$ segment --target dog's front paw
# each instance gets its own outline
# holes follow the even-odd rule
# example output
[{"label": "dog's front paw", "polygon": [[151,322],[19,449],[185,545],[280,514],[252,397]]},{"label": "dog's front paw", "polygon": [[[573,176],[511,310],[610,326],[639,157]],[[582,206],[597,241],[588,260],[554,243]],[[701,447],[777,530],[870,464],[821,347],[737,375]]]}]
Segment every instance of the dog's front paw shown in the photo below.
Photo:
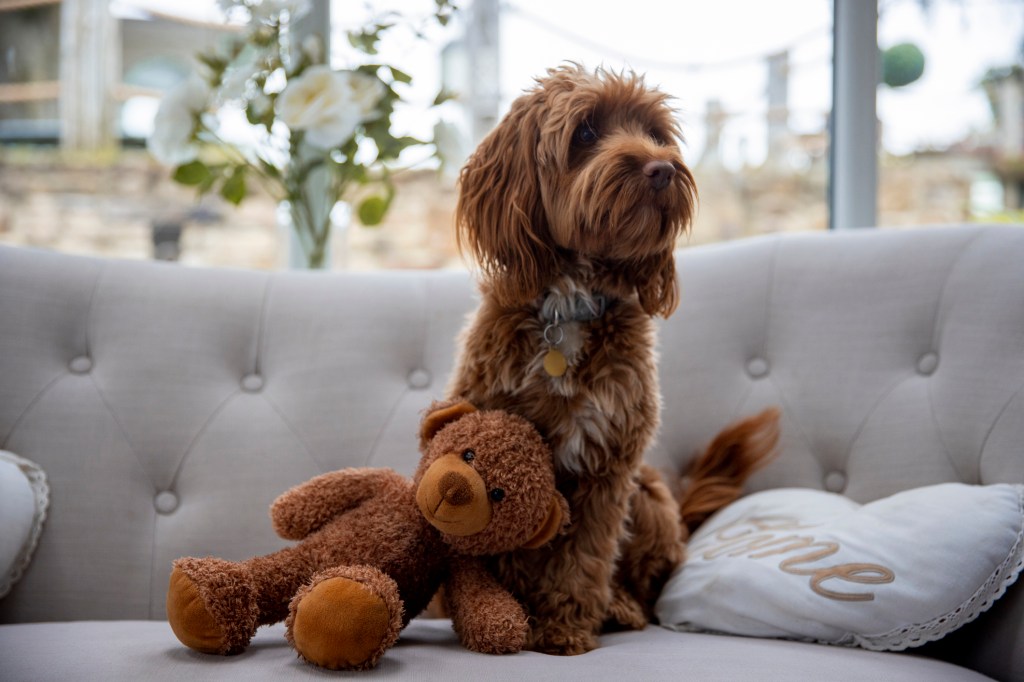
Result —
[{"label": "dog's front paw", "polygon": [[618,588],[615,592],[609,608],[605,626],[606,630],[643,630],[647,624],[647,618],[640,603],[630,595],[622,588]]},{"label": "dog's front paw", "polygon": [[593,633],[561,625],[548,625],[543,627],[536,627],[531,633],[529,648],[535,651],[548,654],[566,656],[579,655],[595,649],[599,646],[598,639]]}]

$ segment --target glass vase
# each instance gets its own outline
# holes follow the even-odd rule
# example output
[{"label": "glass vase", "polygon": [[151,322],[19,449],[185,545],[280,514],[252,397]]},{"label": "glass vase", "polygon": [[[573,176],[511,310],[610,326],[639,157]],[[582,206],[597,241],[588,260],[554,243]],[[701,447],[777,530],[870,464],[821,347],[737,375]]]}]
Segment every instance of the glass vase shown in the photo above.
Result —
[{"label": "glass vase", "polygon": [[[326,270],[335,267],[344,267],[345,259],[343,251],[350,219],[350,207],[345,201],[334,202],[328,210],[311,207],[285,200],[278,204],[276,218],[286,251],[285,264],[292,269]],[[337,253],[336,245],[342,245],[341,253]]]}]

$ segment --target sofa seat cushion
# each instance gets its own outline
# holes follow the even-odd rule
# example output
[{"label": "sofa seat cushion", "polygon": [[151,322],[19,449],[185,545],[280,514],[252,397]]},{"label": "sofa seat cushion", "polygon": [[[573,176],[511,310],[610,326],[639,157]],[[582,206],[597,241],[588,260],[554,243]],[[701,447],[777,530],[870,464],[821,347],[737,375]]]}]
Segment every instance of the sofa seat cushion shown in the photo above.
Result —
[{"label": "sofa seat cushion", "polygon": [[667,627],[763,637],[781,637],[882,650],[902,650],[940,639],[987,611],[1024,569],[1024,485],[1001,484],[984,486],[949,483],[912,489],[863,505],[841,495],[812,489],[778,489],[756,493],[738,500],[713,516],[691,538],[688,558],[668,582],[655,609],[659,621]]},{"label": "sofa seat cushion", "polygon": [[[908,654],[882,653],[784,641],[673,632],[653,626],[643,631],[604,635],[601,648],[579,657],[556,657],[530,652],[504,657],[476,654],[461,648],[447,620],[415,619],[373,671],[361,675],[393,679],[444,680],[498,679],[564,682],[568,680],[696,680],[709,681],[876,680],[918,682],[967,682],[991,678],[941,661]],[[6,682],[46,679],[79,681],[140,680],[281,680],[321,678],[328,674],[300,661],[285,640],[281,624],[259,630],[250,648],[239,656],[224,657],[201,654],[180,645],[164,621],[81,621],[0,626],[0,653]]]}]

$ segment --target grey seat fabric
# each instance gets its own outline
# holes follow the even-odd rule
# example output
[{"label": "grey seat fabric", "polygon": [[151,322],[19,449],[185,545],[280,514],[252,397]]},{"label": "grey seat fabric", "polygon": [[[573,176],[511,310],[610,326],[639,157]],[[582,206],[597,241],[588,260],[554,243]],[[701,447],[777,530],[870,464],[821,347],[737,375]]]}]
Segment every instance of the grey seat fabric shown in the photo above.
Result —
[{"label": "grey seat fabric", "polygon": [[333,673],[310,666],[298,659],[285,641],[282,625],[262,629],[246,652],[238,656],[222,657],[198,653],[179,645],[166,623],[151,621],[79,622],[0,626],[0,660],[4,661],[4,679],[13,682],[32,680],[73,680],[84,682],[144,680],[175,682],[182,680],[284,680],[364,677],[446,682],[468,680],[563,682],[570,680],[692,680],[704,682],[790,682],[800,680],[861,682],[874,679],[889,682],[964,682],[991,679],[963,668],[920,656],[888,654],[791,642],[675,633],[652,625],[642,632],[604,635],[601,648],[579,657],[557,657],[530,652],[501,657],[472,653],[462,648],[446,620],[414,620],[393,648],[372,671],[356,673]]}]

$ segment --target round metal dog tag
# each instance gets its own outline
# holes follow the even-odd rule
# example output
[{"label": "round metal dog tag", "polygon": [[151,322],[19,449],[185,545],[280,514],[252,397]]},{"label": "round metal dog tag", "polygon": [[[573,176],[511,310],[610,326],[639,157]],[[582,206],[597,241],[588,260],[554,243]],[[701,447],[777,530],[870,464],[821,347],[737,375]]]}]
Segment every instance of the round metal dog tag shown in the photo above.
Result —
[{"label": "round metal dog tag", "polygon": [[553,348],[546,353],[543,361],[543,365],[546,372],[553,377],[560,377],[566,372],[568,365],[567,360],[563,353],[556,348]]}]

